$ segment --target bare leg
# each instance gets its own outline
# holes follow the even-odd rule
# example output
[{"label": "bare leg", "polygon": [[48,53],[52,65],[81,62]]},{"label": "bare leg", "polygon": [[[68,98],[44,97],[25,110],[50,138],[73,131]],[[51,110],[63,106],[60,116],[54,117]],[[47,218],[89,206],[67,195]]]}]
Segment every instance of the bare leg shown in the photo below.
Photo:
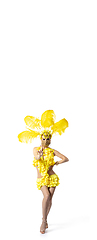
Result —
[{"label": "bare leg", "polygon": [[52,198],[56,187],[52,187],[50,188],[49,189],[50,195],[50,199],[47,210],[47,217],[48,215],[52,205]]},{"label": "bare leg", "polygon": [[52,199],[50,199],[47,210],[47,217],[49,213],[52,205]]},{"label": "bare leg", "polygon": [[47,220],[47,216],[51,208],[52,204],[52,198],[56,187],[53,187],[49,188],[45,186],[44,186],[40,188],[42,189],[41,190],[44,196],[42,203],[42,207],[43,219],[42,224],[40,228],[40,232],[43,233],[45,233],[45,229],[48,227]]},{"label": "bare leg", "polygon": [[45,233],[46,226],[47,216],[47,209],[49,204],[50,198],[50,193],[48,189],[48,187],[44,186],[43,187],[42,185],[41,190],[44,196],[42,203],[42,207],[43,219],[40,229],[41,234],[42,233]]}]

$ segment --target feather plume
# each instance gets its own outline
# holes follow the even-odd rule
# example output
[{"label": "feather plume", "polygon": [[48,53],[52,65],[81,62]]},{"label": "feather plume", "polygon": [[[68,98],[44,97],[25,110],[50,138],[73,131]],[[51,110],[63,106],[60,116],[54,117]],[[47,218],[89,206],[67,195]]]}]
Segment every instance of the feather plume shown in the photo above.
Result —
[{"label": "feather plume", "polygon": [[41,116],[41,126],[45,128],[47,128],[51,127],[54,123],[56,117],[54,111],[52,110],[48,110],[44,112]]},{"label": "feather plume", "polygon": [[36,129],[34,128],[39,129],[41,128],[41,121],[39,119],[32,116],[26,116],[24,119],[25,122],[27,126],[31,128],[32,129]]},{"label": "feather plume", "polygon": [[29,130],[31,131],[25,131],[21,132],[18,136],[19,141],[25,143],[31,142],[30,143],[33,141],[31,140],[35,138],[41,133],[35,131]]},{"label": "feather plume", "polygon": [[65,130],[68,126],[68,122],[64,117],[63,119],[57,122],[53,125],[51,129],[53,131],[52,135],[54,133],[59,133],[60,136],[63,132],[64,133]]}]

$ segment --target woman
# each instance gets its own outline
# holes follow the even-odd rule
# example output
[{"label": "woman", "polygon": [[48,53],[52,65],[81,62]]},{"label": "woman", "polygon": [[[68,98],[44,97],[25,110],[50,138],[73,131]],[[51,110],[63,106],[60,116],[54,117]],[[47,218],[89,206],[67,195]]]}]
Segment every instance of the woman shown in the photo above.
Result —
[{"label": "woman", "polygon": [[[52,199],[56,186],[60,185],[59,184],[59,179],[58,177],[53,170],[53,166],[56,165],[69,161],[68,158],[63,155],[57,151],[48,147],[50,145],[51,141],[51,135],[48,133],[50,132],[44,132],[41,136],[41,145],[38,149],[36,146],[33,150],[34,158],[33,164],[37,169],[37,188],[42,191],[43,195],[42,207],[42,211],[43,215],[42,222],[40,229],[40,231],[43,235],[45,233],[45,229],[48,228],[47,219],[48,214],[50,210],[52,203]],[[56,156],[63,159],[55,163],[54,160],[54,156]]]},{"label": "woman", "polygon": [[[68,126],[68,121],[64,118],[59,121],[55,123],[55,118],[56,118],[55,114],[53,110],[47,110],[41,115],[41,119],[36,118],[32,116],[25,116],[24,120],[29,130],[21,132],[18,136],[19,141],[21,142],[28,143],[29,141],[32,142],[32,138],[33,139],[39,136],[40,136],[41,142],[41,146],[37,148],[36,146],[33,150],[34,158],[33,164],[37,169],[37,188],[42,191],[44,197],[42,202],[43,218],[40,230],[41,233],[45,233],[45,230],[48,226],[47,221],[47,217],[51,207],[52,203],[52,199],[55,189],[59,184],[59,179],[58,177],[53,170],[53,166],[68,161],[68,158],[63,155],[57,151],[53,149],[49,148],[50,142],[51,144],[51,139],[52,135],[57,133],[60,135],[63,133]],[[54,161],[54,156],[61,158],[61,160],[57,162]],[[36,129],[38,131],[33,131],[32,129]]]}]

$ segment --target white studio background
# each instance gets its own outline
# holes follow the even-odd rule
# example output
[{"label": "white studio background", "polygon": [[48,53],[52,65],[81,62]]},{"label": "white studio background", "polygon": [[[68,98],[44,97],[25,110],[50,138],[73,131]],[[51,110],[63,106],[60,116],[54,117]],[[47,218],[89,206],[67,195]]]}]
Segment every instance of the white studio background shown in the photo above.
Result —
[{"label": "white studio background", "polygon": [[[1,85],[0,90],[0,137],[1,141],[0,174],[0,208],[1,231],[0,229],[1,240],[10,239],[19,239],[29,240],[36,236],[36,239],[43,237],[49,238],[62,236],[65,239],[93,239],[97,239],[96,226],[97,228],[97,198],[96,194],[97,186],[96,166],[97,156],[96,152],[97,124],[97,116],[96,112],[97,106],[96,88],[97,70],[97,10],[96,1],[53,1],[42,0],[38,1],[21,1],[10,1],[1,0],[0,5],[0,81]],[[49,224],[49,228],[44,236],[39,233],[42,214],[42,193],[36,189],[36,170],[33,166],[33,147],[41,145],[39,139],[33,141],[32,144],[23,144],[18,141],[17,135],[25,129],[24,116],[31,115],[40,118],[42,113],[49,109],[54,109],[57,121],[65,117],[69,123],[69,127],[62,136],[57,136],[52,138],[51,147],[57,150],[65,155],[69,158],[69,162],[53,168],[60,178],[60,184],[56,189],[53,199],[53,206],[48,218]]]}]

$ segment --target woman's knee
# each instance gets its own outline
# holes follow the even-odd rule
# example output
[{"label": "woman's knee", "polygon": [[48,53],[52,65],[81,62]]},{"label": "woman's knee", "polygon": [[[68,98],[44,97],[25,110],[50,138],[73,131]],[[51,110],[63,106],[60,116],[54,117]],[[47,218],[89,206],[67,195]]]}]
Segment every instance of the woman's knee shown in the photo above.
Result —
[{"label": "woman's knee", "polygon": [[53,196],[55,191],[56,187],[51,187],[49,190],[51,196],[51,200]]},{"label": "woman's knee", "polygon": [[44,198],[47,202],[48,201],[52,198],[51,197],[50,193],[46,193],[44,196]]},{"label": "woman's knee", "polygon": [[45,186],[41,187],[41,188],[44,198],[46,201],[49,200],[51,195],[50,192],[49,192],[47,187]]}]

